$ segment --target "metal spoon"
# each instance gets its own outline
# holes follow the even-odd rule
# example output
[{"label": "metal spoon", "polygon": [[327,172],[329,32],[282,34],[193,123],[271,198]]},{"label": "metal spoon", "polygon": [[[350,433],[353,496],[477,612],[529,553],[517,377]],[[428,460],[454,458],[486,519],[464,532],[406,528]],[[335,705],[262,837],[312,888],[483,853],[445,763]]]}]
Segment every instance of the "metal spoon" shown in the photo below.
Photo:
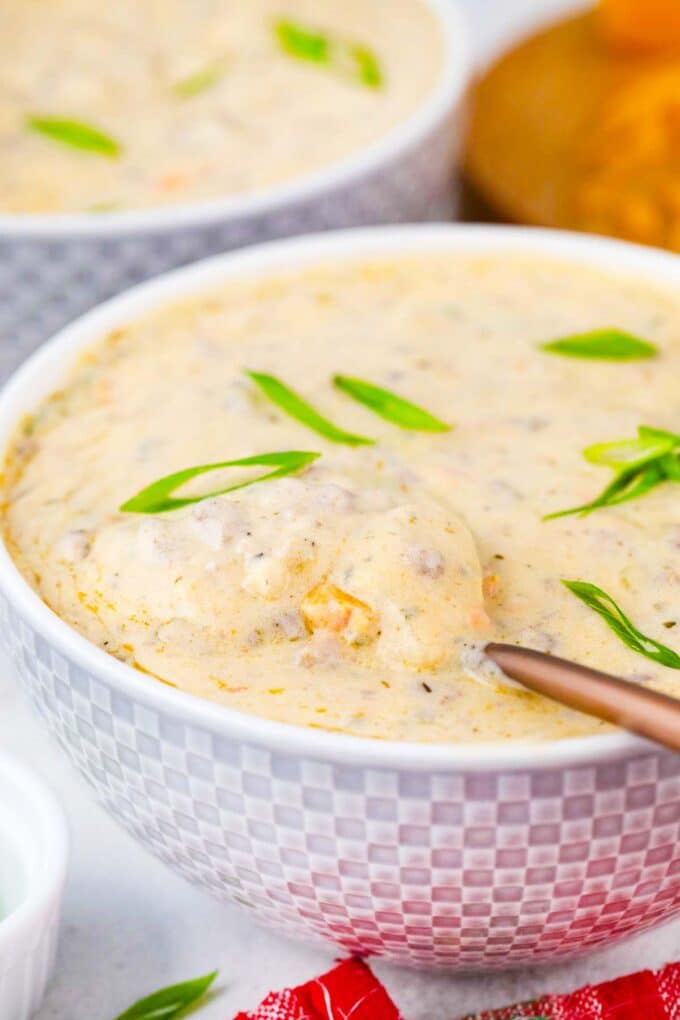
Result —
[{"label": "metal spoon", "polygon": [[680,700],[611,675],[550,655],[518,646],[490,642],[484,652],[508,676],[534,691],[570,707],[612,723],[676,751],[680,751]]}]

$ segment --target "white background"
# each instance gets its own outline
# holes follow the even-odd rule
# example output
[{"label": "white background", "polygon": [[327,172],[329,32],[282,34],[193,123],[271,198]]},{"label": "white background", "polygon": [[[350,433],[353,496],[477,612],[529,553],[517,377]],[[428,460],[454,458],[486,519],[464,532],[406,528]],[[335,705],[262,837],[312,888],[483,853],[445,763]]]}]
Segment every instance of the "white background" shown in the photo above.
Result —
[{"label": "white background", "polygon": [[[45,1004],[35,1020],[110,1020],[137,998],[161,986],[220,968],[219,995],[199,1013],[201,1020],[231,1020],[237,1010],[254,1007],[269,990],[309,979],[333,964],[333,951],[299,946],[255,927],[236,910],[214,901],[173,874],[137,846],[90,798],[89,792],[57,750],[49,743],[41,724],[32,718],[8,671],[0,666],[0,746],[13,751],[43,774],[64,804],[70,823],[73,847],[57,975]],[[507,1004],[545,992],[562,991],[680,958],[680,924],[674,924],[580,962],[544,968],[528,968],[504,974],[459,976],[398,971],[382,964],[374,967],[408,1020],[451,1020],[471,1011]],[[504,39],[557,10],[575,6],[570,0],[462,0],[469,13],[478,56],[484,60]]]}]

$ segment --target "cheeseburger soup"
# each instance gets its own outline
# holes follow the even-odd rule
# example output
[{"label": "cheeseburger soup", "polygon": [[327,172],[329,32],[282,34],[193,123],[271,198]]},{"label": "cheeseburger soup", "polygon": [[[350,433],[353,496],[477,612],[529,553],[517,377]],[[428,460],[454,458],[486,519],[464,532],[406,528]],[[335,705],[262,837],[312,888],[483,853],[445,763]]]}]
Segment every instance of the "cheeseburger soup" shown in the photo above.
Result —
[{"label": "cheeseburger soup", "polygon": [[[680,300],[677,294],[582,267],[514,253],[509,256],[416,255],[277,273],[259,281],[240,279],[116,329],[78,363],[64,385],[27,420],[11,448],[6,468],[5,529],[12,553],[25,577],[55,612],[94,643],[150,676],[222,705],[281,721],[370,737],[433,742],[560,738],[598,732],[604,725],[510,684],[482,655],[485,641],[502,640],[561,655],[667,692],[680,692],[680,435]],[[265,462],[198,473],[189,469],[251,457]],[[544,516],[590,504],[610,488],[587,515]],[[274,472],[278,475],[230,492],[200,497]]]},{"label": "cheeseburger soup", "polygon": [[113,211],[186,202],[260,191],[328,166],[373,143],[410,117],[429,98],[443,72],[443,40],[440,25],[425,0],[290,0],[118,0],[113,4],[84,0],[4,0],[0,6],[0,53],[3,59],[0,94],[0,210],[22,213]]}]

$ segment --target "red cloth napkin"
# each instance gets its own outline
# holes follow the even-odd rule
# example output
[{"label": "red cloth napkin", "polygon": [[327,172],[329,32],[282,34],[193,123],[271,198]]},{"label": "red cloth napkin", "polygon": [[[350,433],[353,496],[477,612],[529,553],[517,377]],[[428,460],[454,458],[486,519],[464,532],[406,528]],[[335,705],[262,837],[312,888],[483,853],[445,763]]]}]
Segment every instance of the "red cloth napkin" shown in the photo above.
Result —
[{"label": "red cloth napkin", "polygon": [[[655,973],[647,971],[592,987],[586,987],[570,995],[544,997],[536,1001],[468,1017],[467,1020],[680,1020],[680,964],[672,964]],[[320,977],[296,988],[270,994],[254,1012],[240,1014],[234,1020],[401,1020],[400,1015],[384,989],[365,964],[358,960],[347,960]]]}]

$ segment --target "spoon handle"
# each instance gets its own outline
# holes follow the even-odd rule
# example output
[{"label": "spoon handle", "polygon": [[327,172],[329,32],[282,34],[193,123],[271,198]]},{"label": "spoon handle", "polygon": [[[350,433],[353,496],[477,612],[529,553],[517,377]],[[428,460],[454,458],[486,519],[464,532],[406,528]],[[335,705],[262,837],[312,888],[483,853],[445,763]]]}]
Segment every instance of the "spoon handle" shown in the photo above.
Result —
[{"label": "spoon handle", "polygon": [[484,652],[508,676],[534,691],[570,707],[612,723],[676,751],[680,751],[680,700],[670,696],[599,671],[543,653],[513,645],[489,643]]}]

